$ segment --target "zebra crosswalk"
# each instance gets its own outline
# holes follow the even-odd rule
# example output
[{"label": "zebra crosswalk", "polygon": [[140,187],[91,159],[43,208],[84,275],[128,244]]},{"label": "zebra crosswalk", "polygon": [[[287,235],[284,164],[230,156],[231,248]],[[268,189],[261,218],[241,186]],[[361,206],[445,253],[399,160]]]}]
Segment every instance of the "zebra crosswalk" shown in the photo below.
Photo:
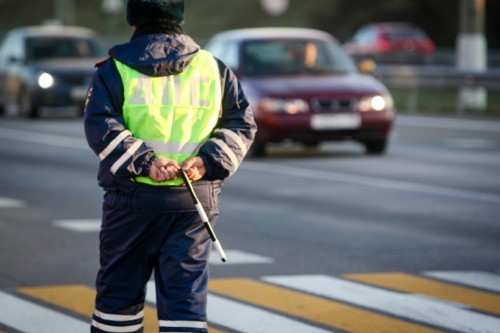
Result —
[{"label": "zebra crosswalk", "polygon": [[[395,273],[352,274],[338,276],[320,275],[300,275],[266,276],[258,279],[238,278],[212,279],[209,285],[208,307],[209,333],[247,332],[252,333],[280,332],[295,333],[359,332],[379,333],[385,332],[435,332],[500,333],[500,275],[486,272],[432,271],[419,274]],[[88,332],[95,294],[93,287],[82,285],[62,285],[58,286],[24,287],[9,292],[0,290],[0,333],[78,333]],[[147,290],[144,328],[146,333],[159,332],[155,316],[155,294],[154,281],[150,281]]]}]

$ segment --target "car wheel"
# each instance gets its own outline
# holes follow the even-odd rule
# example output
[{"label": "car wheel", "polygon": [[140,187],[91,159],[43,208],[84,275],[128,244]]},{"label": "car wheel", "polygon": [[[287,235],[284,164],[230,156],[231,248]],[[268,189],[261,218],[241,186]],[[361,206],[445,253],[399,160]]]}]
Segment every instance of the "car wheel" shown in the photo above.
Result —
[{"label": "car wheel", "polygon": [[387,141],[386,139],[383,139],[379,140],[373,140],[362,142],[365,147],[366,153],[372,155],[380,155],[385,153],[387,145]]},{"label": "car wheel", "polygon": [[21,117],[37,118],[39,117],[39,113],[37,108],[33,106],[31,99],[30,92],[26,89],[21,89],[18,96],[17,103],[18,115]]}]

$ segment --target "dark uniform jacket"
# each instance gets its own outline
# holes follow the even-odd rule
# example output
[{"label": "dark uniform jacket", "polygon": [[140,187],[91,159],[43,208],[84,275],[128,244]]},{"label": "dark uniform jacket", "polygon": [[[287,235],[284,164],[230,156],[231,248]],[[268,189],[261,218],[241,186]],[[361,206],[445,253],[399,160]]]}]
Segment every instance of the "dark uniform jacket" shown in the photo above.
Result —
[{"label": "dark uniform jacket", "polygon": [[[113,58],[146,75],[155,77],[174,75],[183,71],[200,48],[189,36],[182,34],[169,35],[161,34],[133,37],[129,43],[116,46],[109,51],[110,58],[98,64],[98,68],[89,89],[85,111],[84,124],[86,137],[91,148],[101,159],[98,176],[99,184],[106,190],[116,190],[134,185],[133,178],[140,175],[147,176],[154,157],[154,150],[142,143],[138,149],[130,149],[137,140],[126,131],[122,110],[124,99],[124,91],[121,79],[114,63]],[[253,114],[248,102],[233,72],[225,65],[220,60],[216,59],[219,67],[222,89],[221,115],[212,136],[213,140],[209,140],[201,146],[198,154],[204,161],[207,171],[204,180],[223,180],[235,172],[253,142],[256,130]]]}]

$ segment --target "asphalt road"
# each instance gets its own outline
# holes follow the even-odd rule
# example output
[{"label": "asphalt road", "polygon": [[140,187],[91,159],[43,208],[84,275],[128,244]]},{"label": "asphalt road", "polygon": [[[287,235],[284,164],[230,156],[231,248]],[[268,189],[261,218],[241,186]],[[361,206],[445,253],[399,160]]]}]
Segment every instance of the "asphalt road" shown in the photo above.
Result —
[{"label": "asphalt road", "polygon": [[[386,156],[366,156],[356,143],[331,143],[305,150],[295,146],[272,146],[268,158],[247,160],[236,175],[225,183],[221,197],[221,215],[215,230],[230,260],[223,265],[213,256],[209,317],[212,332],[425,332],[429,331],[500,332],[500,121],[399,116]],[[64,327],[72,327],[71,332],[85,332],[92,301],[90,296],[98,264],[98,232],[102,192],[96,181],[97,160],[84,141],[81,119],[47,117],[39,120],[0,119],[0,332],[68,333]],[[57,298],[72,294],[68,286],[78,286],[79,304],[86,304],[85,309],[76,309]],[[27,319],[17,312],[34,313],[32,322],[53,316],[46,329],[41,323],[33,330]],[[349,307],[346,315],[334,315],[339,307]],[[70,321],[64,325],[54,311]],[[226,316],[232,308],[240,316]],[[154,295],[147,298],[154,307]]]}]

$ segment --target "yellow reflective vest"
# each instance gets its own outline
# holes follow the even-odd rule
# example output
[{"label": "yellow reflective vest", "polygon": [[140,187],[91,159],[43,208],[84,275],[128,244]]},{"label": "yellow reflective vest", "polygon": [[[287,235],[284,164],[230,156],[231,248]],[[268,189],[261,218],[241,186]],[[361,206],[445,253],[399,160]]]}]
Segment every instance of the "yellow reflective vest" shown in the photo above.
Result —
[{"label": "yellow reflective vest", "polygon": [[[117,68],[122,80],[124,88],[124,95],[123,114],[126,127],[134,137],[143,141],[155,151],[154,155],[182,162],[187,158],[196,155],[201,145],[209,138],[217,123],[221,110],[221,81],[217,62],[209,52],[200,50],[183,72],[176,75],[157,77],[148,76],[114,59]],[[149,177],[139,176],[134,179],[138,182],[153,185],[162,185],[177,186],[183,183],[180,177],[173,180],[160,183],[155,182]]]}]

